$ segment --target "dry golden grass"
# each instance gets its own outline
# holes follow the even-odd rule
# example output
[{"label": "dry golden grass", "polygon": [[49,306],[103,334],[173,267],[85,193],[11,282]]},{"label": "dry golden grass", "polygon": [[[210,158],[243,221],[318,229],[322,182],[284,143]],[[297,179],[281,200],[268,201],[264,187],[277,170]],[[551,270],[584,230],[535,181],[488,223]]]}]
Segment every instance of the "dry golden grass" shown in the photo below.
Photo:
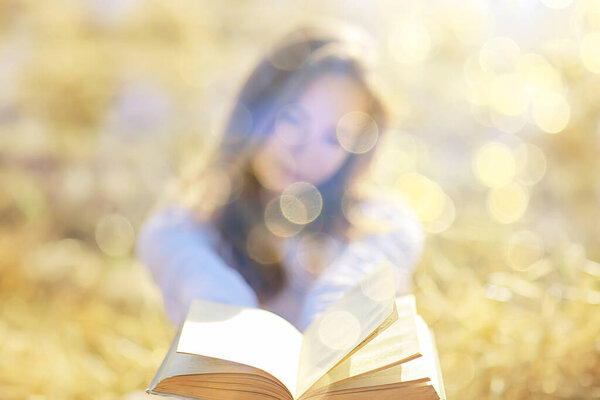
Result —
[{"label": "dry golden grass", "polygon": [[[147,387],[175,331],[164,318],[159,291],[132,254],[136,231],[168,179],[193,165],[227,106],[227,101],[268,40],[286,30],[293,21],[317,13],[377,24],[376,39],[383,41],[384,67],[380,72],[395,123],[373,177],[378,183],[405,194],[429,231],[425,251],[413,280],[419,311],[435,330],[448,397],[461,399],[600,398],[600,288],[598,118],[600,101],[592,35],[580,49],[584,35],[598,28],[598,6],[587,0],[552,14],[563,23],[539,24],[540,37],[559,37],[517,50],[505,41],[490,41],[493,11],[473,2],[421,6],[414,2],[369,2],[372,8],[354,3],[307,1],[299,13],[295,2],[275,2],[267,9],[258,2],[126,1],[107,7],[99,1],[55,2],[52,6],[35,0],[7,0],[0,3],[0,186],[0,399],[116,399]],[[529,88],[522,92],[511,68],[523,72]],[[498,89],[497,82],[513,85],[513,91]],[[570,107],[567,123],[563,128],[565,103]],[[535,111],[518,109],[523,100]],[[556,103],[543,103],[547,93]]]}]

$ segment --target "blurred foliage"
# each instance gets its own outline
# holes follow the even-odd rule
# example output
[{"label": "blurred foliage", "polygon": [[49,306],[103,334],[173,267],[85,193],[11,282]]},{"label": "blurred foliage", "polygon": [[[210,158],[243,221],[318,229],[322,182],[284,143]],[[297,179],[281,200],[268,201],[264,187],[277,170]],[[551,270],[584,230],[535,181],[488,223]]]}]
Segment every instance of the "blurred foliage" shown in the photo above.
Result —
[{"label": "blurred foliage", "polygon": [[0,175],[0,305],[0,399],[116,398],[147,387],[174,333],[164,317],[159,292],[132,254],[136,229],[169,180],[203,155],[237,86],[268,44],[295,22],[314,15],[336,16],[365,26],[381,44],[382,61],[379,73],[394,120],[393,128],[382,137],[372,175],[373,182],[406,195],[429,232],[425,253],[413,281],[419,309],[436,334],[447,393],[450,398],[600,398],[600,285],[599,206],[600,4],[594,1],[462,2],[327,1],[289,2],[102,0],[42,2],[30,0],[0,1]]}]

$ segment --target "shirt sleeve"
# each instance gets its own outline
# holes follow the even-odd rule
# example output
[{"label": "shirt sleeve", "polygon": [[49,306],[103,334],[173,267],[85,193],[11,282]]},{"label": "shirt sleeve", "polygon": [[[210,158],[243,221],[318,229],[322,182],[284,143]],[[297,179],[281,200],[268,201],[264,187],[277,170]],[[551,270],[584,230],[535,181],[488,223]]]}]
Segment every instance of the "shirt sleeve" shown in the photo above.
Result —
[{"label": "shirt sleeve", "polygon": [[382,261],[391,262],[394,279],[395,291],[397,296],[410,292],[412,273],[422,253],[424,242],[424,232],[421,224],[408,206],[394,202],[368,202],[360,205],[359,212],[373,223],[378,223],[385,226],[385,230],[368,234],[358,240],[345,244],[333,262],[315,281],[309,289],[304,300],[300,321],[300,326],[302,330],[317,316],[325,310],[346,291],[355,285],[367,273]]},{"label": "shirt sleeve", "polygon": [[256,294],[239,273],[224,262],[211,245],[211,231],[209,227],[198,224],[194,219],[190,211],[176,205],[170,205],[150,215],[141,228],[136,241],[136,256],[147,267],[162,293],[166,313],[172,324],[179,325],[184,320],[193,297],[205,300],[251,307],[258,307]]}]

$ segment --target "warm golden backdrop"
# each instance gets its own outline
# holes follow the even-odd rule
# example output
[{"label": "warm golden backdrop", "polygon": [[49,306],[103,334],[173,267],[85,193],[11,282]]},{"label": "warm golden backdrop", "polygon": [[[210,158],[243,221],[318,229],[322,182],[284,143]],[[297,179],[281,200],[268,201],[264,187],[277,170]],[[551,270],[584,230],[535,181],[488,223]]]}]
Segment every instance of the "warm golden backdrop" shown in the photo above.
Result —
[{"label": "warm golden backdrop", "polygon": [[131,255],[137,228],[169,179],[195,165],[212,139],[235,88],[268,44],[297,21],[315,15],[336,17],[358,23],[372,33],[381,50],[380,76],[394,119],[372,172],[372,182],[407,196],[428,231],[426,250],[413,281],[419,310],[436,333],[448,398],[600,398],[600,181],[599,177],[600,131],[600,2],[584,0],[473,1],[294,1],[102,0],[68,1],[3,0],[0,4],[0,209],[0,399],[119,398],[146,388],[174,333],[163,315],[160,296],[147,274]]}]

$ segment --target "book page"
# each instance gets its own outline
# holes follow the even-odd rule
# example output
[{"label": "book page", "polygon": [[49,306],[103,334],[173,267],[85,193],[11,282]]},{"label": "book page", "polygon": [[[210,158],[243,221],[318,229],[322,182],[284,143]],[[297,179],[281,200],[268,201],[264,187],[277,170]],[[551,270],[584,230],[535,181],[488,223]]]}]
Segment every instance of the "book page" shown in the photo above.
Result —
[{"label": "book page", "polygon": [[[237,381],[249,382],[248,387],[262,386],[268,388],[270,394],[279,393],[282,398],[288,398],[292,395],[279,383],[274,380],[271,375],[259,369],[246,365],[224,360],[176,352],[176,348],[181,332],[180,330],[175,336],[158,370],[147,391],[154,394],[167,393],[173,395],[179,391],[181,385],[197,376],[196,380],[204,385],[208,382],[219,381],[225,381],[228,387],[235,387]],[[171,385],[175,389],[171,392],[165,392],[167,381],[171,381]],[[176,384],[171,378],[177,378]]]},{"label": "book page", "polygon": [[420,349],[417,331],[416,309],[414,296],[408,295],[396,298],[396,306],[398,317],[389,327],[379,334],[363,347],[345,359],[324,376],[318,380],[313,389],[324,387],[334,383],[393,365],[402,363],[422,355]]},{"label": "book page", "polygon": [[424,358],[426,362],[426,366],[428,373],[431,378],[432,384],[441,399],[445,399],[445,391],[443,383],[435,339],[432,331],[421,317],[417,315],[417,326],[419,334],[419,338],[420,342],[425,349]]},{"label": "book page", "polygon": [[217,359],[200,357],[191,354],[177,353],[176,350],[181,332],[178,332],[175,336],[166,355],[149,387],[151,390],[161,381],[166,378],[179,375],[192,374],[221,373],[252,373],[254,369],[244,365],[237,365],[227,361]]},{"label": "book page", "polygon": [[373,337],[374,333],[384,322],[391,323],[396,319],[395,306],[395,297],[391,267],[389,263],[381,263],[368,274],[354,287],[350,289],[305,329],[300,357],[296,398],[307,390],[344,358]]},{"label": "book page", "polygon": [[176,353],[177,345],[180,337],[181,331],[179,331],[171,342],[170,347],[157,372],[148,388],[149,390],[153,390],[160,382],[166,378],[179,375],[190,374],[199,374],[219,372],[228,373],[236,372],[240,373],[247,372],[251,368],[242,365],[236,366],[225,361],[215,359],[199,357],[194,355]]},{"label": "book page", "polygon": [[231,361],[261,369],[278,379],[291,393],[295,393],[299,359],[302,342],[302,334],[289,322],[273,313],[264,310],[217,303],[194,299],[183,326],[176,352],[193,354]]},{"label": "book page", "polygon": [[160,381],[165,378],[169,376],[169,371],[173,362],[173,358],[172,356],[175,352],[176,348],[180,335],[180,331],[178,331],[171,343],[169,349],[157,371],[147,390],[153,390]]},{"label": "book page", "polygon": [[420,316],[417,315],[415,320],[420,352],[422,356],[401,364],[382,370],[370,374],[366,374],[362,380],[358,377],[347,381],[349,386],[358,385],[363,386],[370,381],[378,384],[398,382],[399,381],[406,382],[423,380],[425,378],[432,381],[433,386],[437,388],[439,385],[434,357],[434,349],[429,335],[429,331],[427,326]]},{"label": "book page", "polygon": [[410,360],[405,363],[395,365],[387,368],[333,383],[326,387],[320,388],[307,394],[305,398],[309,399],[319,395],[327,393],[329,395],[355,390],[356,391],[362,391],[371,388],[375,389],[379,386],[395,384],[400,385],[427,383],[435,390],[431,391],[438,394],[433,398],[445,398],[441,376],[438,370],[439,366],[437,358],[435,346],[427,326],[420,316],[416,315],[415,320],[421,356]]},{"label": "book page", "polygon": [[441,400],[433,387],[429,382],[415,382],[410,384],[406,383],[389,384],[377,386],[371,386],[342,390],[311,395],[303,400],[371,400],[375,399],[380,400],[398,400],[402,399],[419,400]]}]

